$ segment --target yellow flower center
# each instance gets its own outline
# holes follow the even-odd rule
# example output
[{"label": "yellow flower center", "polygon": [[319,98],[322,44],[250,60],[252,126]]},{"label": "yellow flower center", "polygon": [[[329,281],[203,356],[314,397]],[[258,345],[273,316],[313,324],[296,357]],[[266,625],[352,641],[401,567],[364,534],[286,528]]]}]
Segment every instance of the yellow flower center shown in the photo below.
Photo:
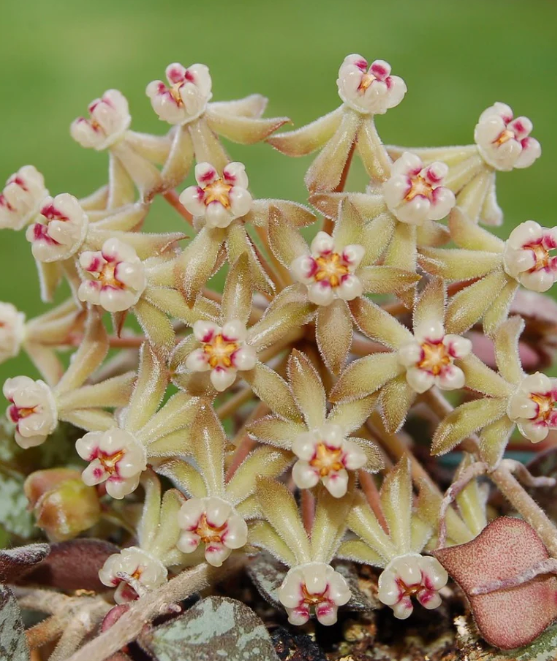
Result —
[{"label": "yellow flower center", "polygon": [[498,137],[493,143],[494,144],[498,146],[499,146],[505,143],[510,140],[515,138],[515,134],[512,130],[508,129],[506,129],[500,133]]},{"label": "yellow flower center", "polygon": [[182,81],[174,84],[169,88],[169,92],[172,97],[175,101],[178,106],[184,106],[183,101],[180,92],[180,90],[183,84]]},{"label": "yellow flower center", "polygon": [[553,397],[549,394],[543,394],[533,393],[528,396],[538,405],[538,411],[536,419],[540,420],[547,421],[552,414],[554,410],[554,403]]},{"label": "yellow flower center", "polygon": [[343,263],[342,256],[338,253],[334,252],[327,255],[321,256],[315,259],[318,268],[314,276],[315,281],[320,282],[328,279],[330,286],[334,288],[339,286],[342,281],[342,277],[350,273],[349,267]]},{"label": "yellow flower center", "polygon": [[317,469],[321,477],[326,477],[332,472],[337,472],[343,469],[344,466],[341,460],[342,456],[342,448],[331,448],[323,443],[319,443],[316,452],[316,456],[309,462],[312,467]]},{"label": "yellow flower center", "polygon": [[125,454],[124,449],[112,454],[113,455],[100,454],[98,458],[103,467],[108,474],[113,475],[116,471],[116,466],[119,461],[123,458]]},{"label": "yellow flower center", "polygon": [[230,208],[230,202],[229,193],[232,188],[232,185],[228,184],[222,179],[217,179],[216,181],[208,185],[204,189],[205,197],[204,202],[207,207],[212,202],[218,202],[226,208]]},{"label": "yellow flower center", "polygon": [[532,270],[540,270],[548,266],[550,258],[550,254],[548,250],[540,243],[527,247],[533,252],[536,261],[535,265]]},{"label": "yellow flower center", "polygon": [[207,544],[217,542],[221,543],[222,534],[226,528],[226,523],[219,527],[213,526],[208,522],[205,514],[203,514],[200,519],[195,532],[200,538],[203,543]]},{"label": "yellow flower center", "polygon": [[411,187],[409,191],[405,197],[406,201],[410,201],[419,195],[423,196],[431,200],[433,193],[433,189],[432,185],[428,182],[420,175],[412,178],[412,182]]},{"label": "yellow flower center", "polygon": [[363,93],[369,88],[372,83],[376,78],[374,75],[368,72],[363,75],[359,86],[358,89],[359,92]]},{"label": "yellow flower center", "polygon": [[117,289],[124,289],[125,285],[120,281],[116,277],[115,272],[118,264],[114,262],[107,262],[102,268],[98,274],[91,274],[101,283],[103,287],[109,287]]},{"label": "yellow flower center", "polygon": [[226,340],[222,334],[218,334],[211,342],[204,345],[203,350],[209,357],[208,363],[213,369],[219,366],[221,367],[230,368],[232,365],[231,355],[239,348],[237,343]]},{"label": "yellow flower center", "polygon": [[309,593],[304,582],[301,587],[303,602],[309,605],[314,606],[326,600],[324,596],[326,591],[326,589],[323,593],[313,594]]},{"label": "yellow flower center", "polygon": [[442,342],[434,343],[426,342],[421,345],[423,353],[423,359],[417,364],[418,368],[425,370],[436,376],[440,374],[444,367],[452,362],[452,357],[445,346]]}]

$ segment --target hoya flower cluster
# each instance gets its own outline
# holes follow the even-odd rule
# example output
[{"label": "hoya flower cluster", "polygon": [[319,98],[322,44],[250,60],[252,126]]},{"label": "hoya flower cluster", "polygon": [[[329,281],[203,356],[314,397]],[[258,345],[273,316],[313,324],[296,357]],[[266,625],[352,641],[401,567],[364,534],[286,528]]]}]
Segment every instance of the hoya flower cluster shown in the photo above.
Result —
[{"label": "hoya flower cluster", "polygon": [[[488,523],[477,476],[488,475],[529,523],[538,521],[523,498],[505,488],[523,489],[510,473],[533,483],[526,469],[503,458],[514,429],[526,443],[540,443],[557,427],[557,384],[540,371],[530,374],[522,367],[519,340],[525,324],[512,308],[519,289],[546,293],[557,277],[557,230],[526,219],[501,240],[479,224],[501,224],[495,192],[495,173],[533,166],[541,151],[528,118],[514,117],[509,105],[497,103],[470,120],[471,146],[418,149],[382,145],[375,119],[402,103],[408,88],[387,62],[349,54],[338,69],[339,107],[313,123],[290,132],[275,133],[288,118],[262,118],[267,100],[256,94],[236,101],[219,101],[207,65],[169,64],[164,81],[148,82],[145,94],[162,123],[160,136],[134,132],[128,101],[120,91],[108,90],[89,105],[88,114],[71,123],[70,134],[81,146],[108,154],[107,185],[80,200],[67,191],[48,192],[42,173],[26,165],[9,177],[0,198],[0,227],[24,232],[39,272],[41,299],[50,303],[64,279],[70,286],[70,298],[31,321],[10,302],[0,303],[0,359],[7,360],[26,351],[38,374],[10,377],[3,387],[16,442],[23,450],[49,443],[62,421],[79,429],[71,466],[78,466],[89,497],[102,498],[103,513],[124,527],[129,541],[103,561],[98,578],[119,605],[143,599],[192,567],[218,569],[239,559],[269,552],[281,565],[282,576],[269,600],[282,606],[291,625],[305,625],[311,618],[330,626],[353,608],[352,588],[339,563],[346,561],[375,567],[374,594],[398,619],[407,619],[417,606],[435,610],[450,593],[442,551],[475,543]],[[219,136],[241,145],[264,141],[290,157],[320,151],[307,172],[308,204],[278,199],[259,199],[249,188],[249,171],[225,151]],[[414,456],[405,425],[408,416],[425,418],[431,454],[467,450],[446,497]],[[177,210],[176,232],[150,233],[141,230],[155,198],[160,196]],[[362,161],[370,181],[364,191],[343,190],[355,153]],[[544,524],[538,531],[549,553],[556,553],[555,531]],[[471,603],[482,635],[504,647],[506,638],[488,631]],[[222,292],[211,279],[222,268],[226,275]],[[479,350],[486,342],[496,353],[492,362]],[[66,368],[61,356],[70,347],[77,347]]]}]

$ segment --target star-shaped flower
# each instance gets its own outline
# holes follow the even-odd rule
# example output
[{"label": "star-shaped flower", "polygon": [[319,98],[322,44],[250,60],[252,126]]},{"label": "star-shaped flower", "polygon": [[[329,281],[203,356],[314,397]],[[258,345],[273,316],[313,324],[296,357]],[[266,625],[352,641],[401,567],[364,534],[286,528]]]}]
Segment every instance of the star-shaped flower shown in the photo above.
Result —
[{"label": "star-shaped flower", "polygon": [[290,568],[278,590],[278,598],[285,608],[291,624],[300,625],[305,624],[313,614],[321,624],[328,626],[336,623],[338,608],[347,604],[352,596],[345,578],[330,565],[346,528],[346,519],[353,500],[353,483],[344,498],[335,498],[324,489],[319,492],[311,533],[306,532],[293,496],[284,485],[264,477],[258,479],[257,490],[257,499],[265,519],[250,526],[250,541],[255,545],[268,551]]},{"label": "star-shaped flower", "polygon": [[[480,222],[491,225],[500,225],[504,219],[496,197],[496,172],[530,167],[541,154],[540,142],[529,136],[533,125],[527,117],[513,118],[513,112],[507,104],[497,102],[482,113],[475,128],[474,136],[475,144],[468,146],[412,149],[426,165],[439,160],[450,164],[445,184],[455,194],[458,207],[474,222]],[[396,159],[407,149],[396,147],[387,147],[389,154]]]},{"label": "star-shaped flower", "polygon": [[125,410],[108,429],[88,433],[76,442],[76,449],[81,458],[90,463],[82,473],[82,480],[89,485],[105,483],[107,492],[114,498],[121,499],[136,490],[149,461],[154,457],[165,457],[176,452],[176,443],[180,440],[187,444],[187,429],[195,414],[199,402],[184,393],[177,393],[159,408],[168,384],[168,372],[164,364],[149,344],[143,344],[141,351],[140,365],[135,386]]},{"label": "star-shaped flower", "polygon": [[243,164],[238,162],[229,163],[220,169],[207,162],[196,164],[195,171],[197,185],[186,188],[180,195],[180,201],[193,216],[194,226],[201,230],[181,255],[177,285],[183,292],[188,303],[193,303],[209,277],[221,267],[226,256],[232,265],[243,253],[247,255],[253,282],[256,288],[268,295],[272,294],[275,286],[263,268],[257,249],[247,230],[250,225],[257,228],[265,228],[272,209],[277,208],[297,227],[306,226],[315,220],[314,214],[305,206],[281,200],[254,200],[248,190],[248,178]]},{"label": "star-shaped flower", "polygon": [[99,318],[92,313],[88,320],[82,344],[72,358],[70,366],[60,380],[51,387],[42,380],[34,380],[26,376],[20,376],[6,380],[3,389],[4,395],[10,403],[7,412],[7,418],[16,425],[15,440],[24,449],[41,445],[56,428],[59,421],[68,421],[83,429],[96,430],[105,425],[113,417],[103,408],[123,406],[128,400],[133,381],[133,374],[129,373],[91,385],[83,385],[88,377],[99,367],[106,355],[108,348],[105,331]]},{"label": "star-shaped flower", "polygon": [[227,278],[221,306],[214,309],[211,320],[200,320],[193,323],[193,333],[176,346],[170,361],[174,384],[191,394],[213,397],[231,387],[239,376],[249,383],[261,399],[274,398],[279,406],[279,402],[285,401],[285,408],[290,405],[286,383],[260,360],[261,351],[278,339],[290,335],[300,337],[303,333],[302,327],[311,315],[311,309],[306,301],[285,300],[279,295],[257,323],[248,327],[253,293],[249,260],[244,253],[232,267]]},{"label": "star-shaped flower", "polygon": [[437,608],[442,602],[438,591],[447,584],[448,574],[435,558],[420,555],[432,532],[431,528],[412,511],[412,488],[409,459],[404,457],[387,475],[381,489],[381,508],[388,527],[385,531],[362,494],[357,492],[353,508],[348,515],[348,526],[356,535],[358,539],[344,541],[338,552],[340,557],[382,568],[378,586],[378,597],[381,602],[393,609],[394,616],[399,619],[407,619],[413,612],[412,596],[427,609]]},{"label": "star-shaped flower", "polygon": [[389,177],[390,159],[375,129],[374,114],[383,114],[400,103],[406,92],[406,85],[400,77],[391,75],[391,66],[386,62],[378,59],[369,66],[362,56],[353,54],[346,57],[340,68],[337,83],[338,89],[343,105],[336,110],[306,126],[294,131],[277,135],[267,139],[270,144],[281,152],[290,156],[302,156],[323,149],[306,174],[305,182],[310,192],[334,191],[338,186],[354,149],[358,151],[371,178],[384,181]]},{"label": "star-shaped flower", "polygon": [[[313,488],[321,482],[334,497],[339,498],[345,495],[348,487],[349,473],[361,469],[376,473],[383,465],[380,451],[371,441],[350,435],[361,427],[375,406],[376,398],[372,396],[356,402],[339,404],[327,415],[327,400],[325,390],[315,369],[305,354],[293,350],[288,361],[289,387],[296,406],[288,420],[276,413],[251,423],[248,428],[250,435],[260,441],[292,451],[294,461],[292,476],[297,487],[303,489]],[[272,399],[267,402],[271,409],[276,410]]]},{"label": "star-shaped flower", "polygon": [[518,339],[524,327],[524,321],[519,317],[511,317],[499,327],[494,336],[495,355],[499,373],[495,372],[475,359],[475,374],[466,373],[466,385],[483,395],[479,398],[458,406],[438,426],[433,438],[432,449],[433,454],[443,454],[474,433],[479,432],[481,458],[491,467],[496,466],[500,460],[513,430],[517,426],[521,434],[534,443],[539,442],[546,438],[551,429],[557,428],[557,415],[555,407],[557,400],[557,388],[554,381],[540,372],[527,376],[522,369],[518,349]]},{"label": "star-shaped flower", "polygon": [[225,432],[213,409],[206,402],[201,404],[190,428],[189,441],[181,445],[180,454],[192,456],[194,464],[175,458],[159,465],[157,471],[169,478],[188,498],[175,517],[181,531],[176,547],[184,554],[192,554],[200,547],[204,549],[205,560],[210,564],[217,567],[221,566],[233,551],[242,549],[248,541],[248,532],[246,520],[259,516],[259,509],[253,495],[258,475],[276,477],[286,469],[289,463],[288,452],[274,448],[258,447],[241,462],[232,475],[225,475],[224,465],[227,440]]},{"label": "star-shaped flower", "polygon": [[557,273],[557,261],[552,252],[557,245],[554,238],[557,234],[555,228],[547,229],[532,221],[524,222],[512,231],[507,241],[502,240],[476,225],[465,216],[457,207],[451,214],[449,221],[451,236],[459,249],[449,249],[426,247],[420,249],[419,264],[427,271],[448,281],[462,282],[464,286],[450,300],[447,309],[447,318],[458,334],[464,332],[482,319],[484,332],[491,335],[506,318],[511,304],[520,285],[527,289],[539,292],[547,291],[553,284]]},{"label": "star-shaped flower", "polygon": [[278,260],[291,271],[294,280],[298,282],[283,291],[283,295],[302,297],[313,305],[316,324],[316,339],[327,366],[333,373],[338,374],[345,362],[352,343],[352,329],[354,321],[358,325],[358,319],[352,315],[361,301],[363,306],[367,300],[363,294],[401,293],[411,290],[420,277],[414,272],[388,265],[374,265],[377,255],[374,245],[375,235],[366,228],[363,220],[349,200],[343,200],[332,236],[320,231],[309,246],[299,232],[294,229],[280,213],[275,212],[270,220],[269,229],[270,246]]},{"label": "star-shaped flower", "polygon": [[462,388],[466,381],[465,366],[470,360],[471,343],[468,339],[454,334],[444,315],[445,289],[441,279],[435,279],[430,282],[416,302],[414,310],[414,334],[392,316],[370,301],[360,301],[350,308],[360,329],[364,334],[392,349],[387,353],[378,353],[359,359],[348,365],[337,382],[330,396],[333,402],[351,401],[380,391],[379,402],[386,426],[391,431],[398,431],[417,396],[435,386],[450,390]]}]

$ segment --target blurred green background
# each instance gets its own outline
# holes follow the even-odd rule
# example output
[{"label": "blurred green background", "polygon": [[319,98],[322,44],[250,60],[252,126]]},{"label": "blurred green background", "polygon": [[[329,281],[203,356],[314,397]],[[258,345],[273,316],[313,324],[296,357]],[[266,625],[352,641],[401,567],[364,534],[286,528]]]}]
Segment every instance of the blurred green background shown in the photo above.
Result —
[{"label": "blurred green background", "polygon": [[[28,162],[44,172],[50,193],[69,192],[81,197],[104,183],[106,178],[106,154],[82,149],[68,137],[70,120],[86,112],[88,102],[114,86],[128,96],[136,130],[163,134],[168,129],[153,113],[144,90],[149,81],[163,77],[166,64],[204,62],[212,71],[214,100],[234,99],[257,91],[269,97],[268,116],[288,115],[298,127],[339,105],[335,82],[338,68],[346,54],[356,52],[371,60],[381,58],[391,62],[394,72],[405,79],[409,91],[403,103],[376,122],[384,142],[418,146],[470,143],[479,112],[497,100],[509,103],[517,114],[526,114],[534,123],[534,135],[543,145],[543,157],[532,168],[498,176],[498,197],[506,213],[505,235],[511,226],[530,218],[549,225],[556,224],[554,197],[557,166],[556,85],[557,43],[557,3],[549,1],[479,0],[356,0],[309,2],[286,0],[272,3],[259,0],[195,2],[184,0],[2,0],[3,31],[0,41],[0,90],[0,181]],[[290,160],[263,144],[250,147],[230,146],[232,157],[245,162],[254,195],[305,200],[303,175],[311,159]],[[44,310],[28,245],[23,233],[0,232],[0,300],[11,301],[31,317]],[[150,216],[148,228],[166,229],[183,227],[174,212],[157,201]],[[0,380],[30,368],[23,357],[0,366]],[[362,175],[351,182],[354,187],[364,183]]]}]

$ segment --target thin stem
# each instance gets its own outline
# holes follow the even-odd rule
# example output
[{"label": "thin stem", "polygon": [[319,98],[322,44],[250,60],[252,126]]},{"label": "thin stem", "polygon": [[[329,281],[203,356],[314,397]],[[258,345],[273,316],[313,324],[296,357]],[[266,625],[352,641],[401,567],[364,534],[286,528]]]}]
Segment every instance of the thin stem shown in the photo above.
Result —
[{"label": "thin stem", "polygon": [[352,353],[359,356],[366,356],[370,354],[377,353],[390,352],[391,349],[379,343],[357,335],[354,335],[352,343],[351,352]]},{"label": "thin stem", "polygon": [[506,467],[501,466],[489,474],[490,478],[511,504],[534,529],[541,539],[552,557],[557,557],[557,530],[551,521],[544,512],[523,488]]},{"label": "thin stem", "polygon": [[237,410],[251,399],[254,395],[250,387],[245,387],[236,393],[220,406],[216,409],[216,413],[219,419],[222,420],[234,414]]},{"label": "thin stem", "polygon": [[193,217],[187,210],[180,202],[178,193],[174,190],[168,190],[162,195],[165,200],[176,210],[185,221],[189,224],[193,226]]},{"label": "thin stem", "polygon": [[313,525],[315,513],[315,500],[313,495],[309,489],[301,489],[301,510],[303,525],[308,537],[310,537]]},{"label": "thin stem", "polygon": [[503,459],[500,465],[506,468],[524,485],[531,488],[550,487],[554,487],[557,482],[555,478],[543,476],[535,476],[530,473],[526,466],[518,461],[511,459]]},{"label": "thin stem", "polygon": [[264,228],[259,226],[255,226],[256,233],[264,247],[267,255],[280,282],[280,288],[281,290],[292,283],[292,278],[289,270],[284,267],[277,259],[269,246],[267,234]]},{"label": "thin stem", "polygon": [[[261,252],[255,242],[248,237],[259,262],[264,271],[268,277],[274,285],[277,291],[281,291],[282,288],[279,276],[276,274],[264,255]],[[270,300],[272,300],[272,296],[264,292],[262,292],[264,296]]]},{"label": "thin stem", "polygon": [[242,556],[229,558],[221,568],[215,568],[203,563],[188,571],[183,572],[158,589],[138,600],[120,618],[112,627],[98,636],[72,655],[67,661],[103,661],[139,635],[145,625],[158,616],[167,612],[169,607],[196,592],[219,581],[227,574],[237,571],[244,566],[245,560]]},{"label": "thin stem", "polygon": [[[552,557],[557,557],[557,530],[545,513],[525,490],[511,473],[508,464],[501,462],[498,467],[488,473],[489,477],[515,509],[535,530],[544,543],[548,551]],[[432,408],[436,414],[443,414],[442,418],[454,408],[433,388],[429,391],[430,397],[426,400],[432,404]],[[480,455],[479,448],[479,439],[473,434],[465,443],[461,443],[461,447]]]},{"label": "thin stem", "polygon": [[230,480],[238,468],[257,443],[257,442],[249,436],[246,430],[248,425],[267,414],[270,409],[264,402],[260,402],[246,419],[244,423],[232,441],[236,448],[235,452],[226,474],[226,483]]},{"label": "thin stem", "polygon": [[486,464],[482,462],[475,462],[466,468],[455,482],[450,486],[442,500],[439,512],[438,539],[437,548],[440,549],[444,548],[446,544],[447,529],[446,516],[448,510],[456,498],[467,486],[473,479],[486,474],[488,468]]},{"label": "thin stem", "polygon": [[[339,183],[337,186],[332,192],[340,192],[344,191],[344,190],[355,150],[356,145],[356,141],[354,141],[349,152],[346,162],[343,169]],[[324,218],[322,230],[328,234],[332,234],[334,226],[334,221],[330,218],[325,216]]]},{"label": "thin stem", "polygon": [[60,637],[68,623],[67,618],[56,615],[51,616],[30,628],[25,631],[27,642],[30,649],[40,648],[48,643],[53,641]]},{"label": "thin stem", "polygon": [[372,476],[367,472],[363,470],[359,470],[359,482],[363,492],[366,497],[367,501],[381,526],[386,533],[389,534],[388,525],[381,506],[379,491]]},{"label": "thin stem", "polygon": [[425,482],[431,490],[440,495],[442,494],[436,483],[432,480],[427,472],[413,454],[408,446],[400,439],[399,435],[388,432],[384,426],[380,414],[374,410],[367,424],[373,435],[390,455],[397,461],[405,455],[409,457],[411,465],[411,474],[415,483]]}]

